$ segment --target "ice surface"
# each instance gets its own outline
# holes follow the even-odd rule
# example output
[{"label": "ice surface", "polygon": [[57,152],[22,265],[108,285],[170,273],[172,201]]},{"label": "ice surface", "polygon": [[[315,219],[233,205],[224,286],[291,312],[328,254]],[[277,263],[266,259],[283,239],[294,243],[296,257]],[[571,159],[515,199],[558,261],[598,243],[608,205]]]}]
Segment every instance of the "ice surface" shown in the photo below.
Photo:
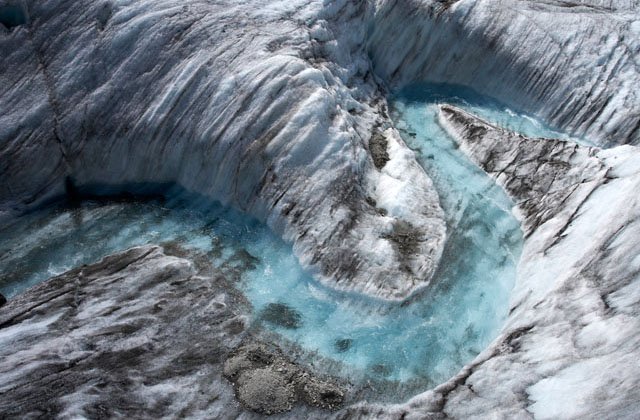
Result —
[{"label": "ice surface", "polygon": [[[2,149],[0,215],[27,208],[63,192],[66,176],[82,185],[137,182],[171,182],[238,208],[267,223],[277,234],[290,242],[303,265],[318,272],[320,281],[340,289],[399,301],[429,283],[442,253],[446,233],[436,194],[429,180],[390,126],[382,91],[420,80],[466,84],[579,134],[592,134],[599,144],[634,142],[638,134],[637,103],[637,43],[634,8],[626,5],[563,7],[555,2],[522,1],[518,9],[505,0],[438,2],[428,0],[357,2],[345,1],[184,1],[103,2],[56,0],[49,2],[26,1],[33,24],[1,34],[4,71],[0,72],[0,142]],[[420,235],[420,253],[401,255],[386,238],[398,224],[411,224]],[[388,167],[379,172],[370,158],[369,140],[382,132],[394,153]],[[378,194],[390,212],[387,218],[367,203]],[[380,194],[392,181],[394,194]]]},{"label": "ice surface", "polygon": [[[0,215],[3,219],[63,192],[67,176],[80,183],[172,182],[250,212],[291,243],[302,264],[323,272],[322,280],[339,279],[332,286],[376,296],[401,298],[425,284],[443,250],[444,226],[431,182],[417,165],[390,122],[382,92],[416,81],[462,83],[605,147],[640,141],[637,85],[640,73],[637,1],[582,0],[578,2],[536,1],[478,0],[274,1],[185,1],[178,5],[174,0],[103,2],[70,0],[28,1],[31,25],[0,32],[1,67],[0,76],[0,175]],[[599,152],[576,146],[576,155],[560,163],[578,172],[587,158],[601,162],[605,170],[568,192],[562,204],[546,193],[537,195],[534,216],[546,216],[524,244],[510,314],[502,334],[482,354],[447,383],[403,406],[379,408],[379,412],[410,418],[496,416],[511,418],[560,415],[561,397],[578,396],[582,405],[565,414],[637,418],[639,395],[637,358],[637,328],[629,328],[637,317],[638,153],[632,146]],[[545,168],[545,161],[526,162],[530,149],[506,141],[514,136],[501,133],[486,153],[507,150],[510,160],[497,162],[515,171],[494,174],[501,184],[529,179],[540,185],[546,181],[530,168]],[[390,241],[385,239],[398,219],[419,226],[421,232],[438,232],[410,264],[412,275],[406,275]],[[466,187],[455,182],[459,177],[474,188],[492,190],[487,184],[454,169],[455,151],[443,165],[456,179],[435,180],[453,228],[472,200],[449,198],[441,186]],[[528,134],[542,132],[540,126],[467,102],[468,110]],[[368,145],[372,135],[384,133],[392,160],[381,172],[373,166]],[[336,346],[346,358],[357,347],[345,337]],[[39,270],[56,272],[68,266],[57,259],[52,265],[36,263]],[[585,368],[600,370],[582,388]],[[621,339],[600,333],[610,329],[630,334]],[[208,247],[208,239],[194,234],[194,246]],[[507,213],[509,208],[498,196],[495,207]],[[418,145],[442,152],[455,147]],[[377,410],[365,405],[362,414],[372,416]],[[406,142],[414,134],[404,125]],[[544,152],[535,159],[558,157]]]},{"label": "ice surface", "polygon": [[500,128],[494,122],[483,120],[454,107],[440,106],[439,120],[460,144],[460,149],[481,166],[508,191],[516,203],[527,231],[507,320],[500,336],[477,358],[446,383],[400,406],[384,408],[383,413],[421,417],[431,412],[443,412],[452,417],[463,418],[493,416],[509,418],[526,418],[533,414],[537,418],[637,418],[640,411],[638,388],[640,375],[637,362],[639,341],[637,293],[632,292],[638,283],[637,247],[639,234],[637,189],[640,178],[632,166],[639,153],[638,147],[621,146],[605,150],[577,145],[563,140],[527,138]]},{"label": "ice surface", "polygon": [[[240,239],[247,240],[255,229],[263,233],[267,229],[255,221],[232,210],[208,201],[206,206],[202,205],[201,198],[181,192],[168,200],[128,201],[123,202],[104,200],[83,202],[76,206],[61,204],[26,214],[3,228],[0,243],[0,269],[2,276],[0,291],[9,298],[42,281],[76,267],[97,261],[103,257],[134,246],[175,242],[188,249],[194,249],[204,252],[220,251],[219,259],[227,257],[233,252],[229,247]],[[227,248],[220,248],[219,241],[227,241]],[[189,205],[184,204],[188,196]]]},{"label": "ice surface", "polygon": [[[254,307],[255,322],[278,333],[307,352],[306,361],[313,360],[308,353],[317,353],[320,359],[338,362],[327,369],[332,373],[361,382],[368,380],[397,384],[396,395],[388,394],[381,398],[392,400],[409,396],[446,380],[477,355],[497,334],[506,317],[522,240],[520,226],[511,213],[512,203],[500,188],[456,148],[454,142],[436,123],[437,105],[431,99],[412,90],[394,100],[394,116],[408,144],[416,149],[418,160],[435,181],[447,218],[450,234],[440,267],[431,286],[403,304],[394,304],[352,293],[338,292],[321,284],[302,269],[291,249],[263,225],[225,207],[204,202],[198,206],[195,198],[178,194],[162,202],[97,203],[88,202],[75,209],[57,209],[32,214],[7,229],[2,242],[2,267],[12,281],[0,289],[11,296],[28,286],[51,275],[128,247],[148,243],[176,243],[207,253],[218,267],[241,250],[248,252],[251,268],[244,273],[240,286]],[[280,322],[264,322],[262,314],[274,305],[283,317],[295,317],[295,322]]]},{"label": "ice surface", "polygon": [[[498,100],[479,93],[473,89],[465,86],[442,83],[423,83],[412,84],[402,89],[398,95],[403,98],[405,102],[417,106],[421,103],[430,104],[444,104],[453,105],[504,129],[532,138],[563,139],[585,145],[594,145],[589,139],[574,137],[561,130],[555,129],[536,117],[525,112],[517,110]],[[433,106],[429,106],[429,113],[430,117],[434,115]]]},{"label": "ice surface", "polygon": [[[31,24],[27,29],[0,32],[0,50],[4,58],[0,75],[0,139],[1,151],[0,217],[28,209],[63,193],[66,179],[71,178],[77,186],[138,183],[172,183],[245,212],[270,226],[279,236],[292,243],[302,265],[316,272],[318,280],[335,288],[398,301],[429,283],[442,253],[446,232],[434,186],[395,133],[384,134],[397,152],[391,158],[389,173],[382,174],[374,165],[368,146],[371,136],[386,131],[379,111],[384,104],[374,79],[365,78],[370,66],[362,40],[366,33],[367,4],[299,0],[267,2],[261,0],[209,2],[189,1],[178,4],[175,0],[107,2],[56,0],[47,3],[28,1]],[[416,242],[417,253],[390,252],[389,236],[397,223],[410,224],[420,240]],[[368,201],[390,179],[396,184],[394,211],[383,217]]]}]

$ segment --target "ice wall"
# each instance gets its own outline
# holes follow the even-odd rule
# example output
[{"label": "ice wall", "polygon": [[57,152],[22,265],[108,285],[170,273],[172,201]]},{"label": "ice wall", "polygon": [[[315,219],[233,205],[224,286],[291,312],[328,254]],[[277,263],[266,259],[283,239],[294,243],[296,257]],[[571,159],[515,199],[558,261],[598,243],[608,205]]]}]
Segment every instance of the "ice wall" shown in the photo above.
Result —
[{"label": "ice wall", "polygon": [[[369,72],[369,63],[363,49],[367,3],[287,1],[262,2],[88,1],[51,0],[27,2],[31,23],[0,33],[0,144],[2,148],[0,204],[6,214],[63,193],[66,184],[78,187],[139,183],[177,183],[187,189],[232,205],[266,221],[276,232],[295,244],[295,252],[321,279],[335,287],[393,299],[401,298],[428,282],[439,260],[446,230],[435,190],[411,153],[382,117],[384,104]],[[417,252],[403,253],[397,242],[409,240]]]},{"label": "ice wall", "polygon": [[640,143],[640,96],[635,87],[640,79],[640,23],[637,18],[640,5],[637,1],[538,1],[486,0],[437,1],[421,0],[378,0],[368,39],[368,47],[376,73],[394,90],[414,81],[446,82],[469,86],[481,93],[494,97],[515,108],[536,114],[550,124],[579,136],[588,136],[601,145]]}]

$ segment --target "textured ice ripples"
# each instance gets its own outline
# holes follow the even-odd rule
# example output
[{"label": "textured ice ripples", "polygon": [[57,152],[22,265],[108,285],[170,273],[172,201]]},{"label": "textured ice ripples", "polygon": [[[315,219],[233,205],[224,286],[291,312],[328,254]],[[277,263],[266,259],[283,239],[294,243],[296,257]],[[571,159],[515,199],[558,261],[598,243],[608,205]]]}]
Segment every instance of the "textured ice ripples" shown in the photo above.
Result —
[{"label": "textured ice ripples", "polygon": [[[281,241],[265,226],[239,213],[208,202],[189,197],[182,192],[164,202],[86,203],[77,208],[51,210],[26,216],[20,223],[11,227],[12,234],[4,237],[3,246],[19,243],[12,253],[3,254],[4,268],[20,272],[27,278],[23,282],[3,285],[3,291],[11,295],[71,266],[89,262],[127,247],[149,243],[176,243],[205,255],[220,268],[241,253],[246,260],[239,285],[253,305],[255,322],[283,337],[283,345],[300,346],[305,361],[331,361],[326,368],[332,373],[360,381],[371,380],[393,387],[395,395],[387,395],[387,400],[406,397],[446,380],[482,350],[497,334],[505,318],[522,239],[519,225],[510,212],[512,203],[488,177],[453,147],[453,142],[437,125],[435,114],[438,107],[424,99],[417,103],[401,96],[394,103],[396,121],[408,144],[416,148],[418,158],[438,187],[451,233],[433,286],[417,294],[404,304],[394,304],[359,294],[337,291],[318,282],[300,266],[289,245]],[[31,259],[40,264],[28,264]]]}]

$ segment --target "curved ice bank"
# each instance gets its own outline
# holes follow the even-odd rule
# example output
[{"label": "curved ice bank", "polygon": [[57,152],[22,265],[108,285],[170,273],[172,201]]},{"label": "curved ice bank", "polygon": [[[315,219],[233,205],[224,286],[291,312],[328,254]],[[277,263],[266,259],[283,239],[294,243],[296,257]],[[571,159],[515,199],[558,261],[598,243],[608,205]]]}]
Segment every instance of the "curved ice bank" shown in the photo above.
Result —
[{"label": "curved ice bank", "polygon": [[[371,75],[363,44],[367,4],[342,1],[327,5],[319,0],[219,2],[47,0],[25,1],[31,22],[0,33],[0,178],[0,216],[19,211],[62,193],[68,177],[79,187],[97,184],[172,183],[240,209],[263,221],[288,242],[305,267],[311,268],[322,282],[335,288],[398,301],[428,284],[441,257],[446,231],[434,186],[383,116],[384,101]],[[395,239],[400,228],[411,231],[414,252],[404,252]]]},{"label": "curved ice bank", "polygon": [[[444,206],[451,235],[446,244],[442,262],[431,287],[401,305],[347,293],[339,293],[320,284],[301,268],[289,247],[279,240],[264,226],[238,213],[210,203],[200,197],[177,192],[164,202],[86,203],[76,208],[53,210],[27,215],[2,232],[0,265],[5,282],[0,289],[10,297],[24,288],[53,275],[129,247],[150,243],[173,244],[202,253],[218,268],[235,267],[242,271],[239,287],[253,305],[256,324],[276,332],[304,350],[303,359],[325,364],[324,370],[360,383],[373,380],[382,391],[373,393],[376,399],[395,400],[406,398],[446,380],[477,355],[497,334],[506,316],[522,239],[520,225],[510,213],[513,203],[484,173],[454,148],[452,140],[437,126],[435,98],[426,96],[416,87],[393,101],[395,123],[411,146],[419,149],[416,155],[435,181]],[[314,359],[309,353],[320,355],[320,361]]]},{"label": "curved ice bank", "polygon": [[[429,283],[441,257],[446,234],[444,218],[434,187],[390,124],[380,85],[395,89],[412,81],[432,81],[464,84],[537,115],[567,131],[592,137],[597,144],[637,142],[639,127],[637,85],[638,28],[634,3],[583,1],[571,8],[560,2],[521,1],[516,8],[507,0],[459,1],[262,1],[120,1],[24,0],[29,23],[0,32],[1,65],[0,78],[0,177],[0,214],[12,213],[63,192],[65,179],[70,176],[78,185],[139,182],[172,182],[245,211],[263,221],[290,243],[304,266],[312,268],[326,285],[399,301]],[[404,252],[392,238],[409,223],[420,252]]]},{"label": "curved ice bank", "polygon": [[635,86],[640,82],[640,64],[637,59],[640,49],[640,31],[637,2],[585,0],[573,2],[547,1],[473,0],[443,1],[417,0],[376,0],[367,43],[375,72],[394,90],[415,82],[451,83],[468,86],[485,95],[496,98],[515,109],[526,110],[552,125],[579,137],[586,137],[601,145],[636,144],[640,141],[640,97]]},{"label": "curved ice bank", "polygon": [[565,140],[530,138],[508,131],[456,107],[443,104],[437,112],[438,119],[467,155],[508,191],[522,217],[526,234],[507,320],[501,334],[475,359],[449,380],[399,406],[363,404],[349,410],[349,415],[369,417],[437,418],[441,417],[464,418],[485,417],[563,419],[588,418],[637,418],[640,411],[639,399],[640,367],[636,362],[640,354],[640,315],[638,249],[640,209],[637,193],[640,183],[640,150],[632,145],[603,149],[581,146]]},{"label": "curved ice bank", "polygon": [[[348,374],[353,378],[364,375],[372,379],[405,384],[405,389],[398,387],[395,392],[414,393],[445,381],[480,352],[498,333],[506,316],[522,242],[520,224],[511,213],[513,203],[500,187],[458,149],[454,141],[437,123],[438,106],[435,97],[423,95],[417,87],[411,87],[391,102],[393,120],[407,143],[416,150],[416,156],[436,185],[446,216],[449,235],[440,266],[433,279],[431,287],[401,305],[388,305],[383,302],[356,296],[341,295],[315,284],[311,278],[282,277],[272,272],[268,266],[251,274],[247,294],[258,307],[270,309],[273,302],[286,306],[280,312],[280,318],[292,320],[289,324],[283,321],[276,331],[307,349],[317,350],[323,356],[344,362],[354,370]],[[508,115],[513,122],[528,120]],[[494,108],[482,107],[487,111],[500,115]],[[267,312],[267,323],[272,319],[272,312]],[[294,314],[301,314],[299,323]]]},{"label": "curved ice bank", "polygon": [[[11,298],[27,288],[52,276],[134,246],[157,243],[169,248],[178,247],[192,252],[235,281],[254,307],[254,327],[274,331],[286,339],[280,345],[294,344],[302,349],[301,359],[315,363],[317,369],[347,378],[357,384],[373,381],[381,390],[367,393],[377,400],[400,400],[444,381],[480,352],[497,333],[505,317],[518,251],[519,225],[507,217],[508,213],[490,202],[489,196],[507,205],[497,190],[487,191],[484,183],[480,188],[487,199],[465,210],[466,217],[446,247],[445,263],[436,276],[436,285],[403,305],[392,304],[351,293],[340,293],[317,282],[301,268],[290,248],[263,225],[235,211],[183,192],[161,201],[86,201],[73,207],[59,206],[26,215],[0,231],[0,292]],[[484,175],[475,170],[468,176],[467,181]]]}]

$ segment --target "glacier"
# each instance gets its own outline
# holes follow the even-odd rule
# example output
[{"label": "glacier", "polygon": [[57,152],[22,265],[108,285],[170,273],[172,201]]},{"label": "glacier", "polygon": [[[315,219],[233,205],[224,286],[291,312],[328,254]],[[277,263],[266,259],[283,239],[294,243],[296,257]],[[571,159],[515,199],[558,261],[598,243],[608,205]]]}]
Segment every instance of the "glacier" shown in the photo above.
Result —
[{"label": "glacier", "polygon": [[[345,14],[345,9],[323,10],[318,3],[279,2],[266,9],[250,4],[196,2],[185,6],[168,1],[117,3],[33,3],[28,12],[39,19],[29,30],[15,29],[2,38],[2,50],[8,52],[2,68],[3,86],[29,85],[31,89],[13,89],[3,95],[2,134],[6,148],[2,174],[8,176],[0,197],[9,210],[64,193],[65,179],[70,178],[76,186],[174,182],[191,191],[220,200],[267,222],[272,229],[294,244],[296,252],[305,266],[313,266],[318,276],[337,287],[399,300],[429,281],[441,253],[446,230],[437,198],[430,181],[393,130],[385,127],[375,109],[382,100],[373,83],[360,87],[361,75],[367,71],[366,54],[342,58],[349,66],[322,64],[324,55],[333,55],[326,21],[315,16],[320,13]],[[420,249],[418,254],[398,255],[388,237],[399,223],[410,223]],[[368,154],[369,139],[378,135],[388,147],[389,160],[379,171]],[[18,152],[22,147],[34,148],[30,157]],[[374,200],[388,215],[379,215]],[[43,162],[34,167],[23,159]],[[101,30],[102,16],[110,17]],[[87,9],[77,16],[76,8]]]},{"label": "glacier", "polygon": [[[633,0],[520,1],[494,0],[292,0],[286,1],[0,0],[0,225],[3,229],[58,200],[121,194],[166,195],[170,184],[250,215],[290,245],[298,263],[326,289],[398,306],[429,295],[438,285],[438,273],[448,265],[447,243],[456,233],[451,204],[441,190],[452,182],[436,178],[414,140],[407,119],[433,118],[466,156],[503,188],[523,229],[522,249],[499,333],[456,372],[404,402],[371,401],[341,382],[328,383],[322,375],[255,343],[249,349],[267,362],[238,361],[243,369],[230,371],[229,364],[243,340],[271,340],[249,328],[247,301],[234,283],[203,268],[200,255],[169,244],[134,248],[69,271],[19,294],[0,309],[2,411],[17,417],[42,412],[63,417],[110,415],[109,400],[118,402],[119,416],[250,417],[273,410],[243,398],[270,381],[284,417],[333,418],[637,418],[640,412],[638,257],[640,96],[637,92],[640,64],[640,2]],[[447,98],[441,103],[406,108],[393,97],[405,88],[423,82],[463,86],[545,125],[544,132],[492,122],[498,113]],[[51,400],[28,387],[49,377],[67,394]],[[133,398],[117,384],[135,386]],[[341,409],[332,402],[344,394],[346,403]],[[215,340],[202,338],[204,325]],[[129,375],[135,365],[142,376]]]}]

